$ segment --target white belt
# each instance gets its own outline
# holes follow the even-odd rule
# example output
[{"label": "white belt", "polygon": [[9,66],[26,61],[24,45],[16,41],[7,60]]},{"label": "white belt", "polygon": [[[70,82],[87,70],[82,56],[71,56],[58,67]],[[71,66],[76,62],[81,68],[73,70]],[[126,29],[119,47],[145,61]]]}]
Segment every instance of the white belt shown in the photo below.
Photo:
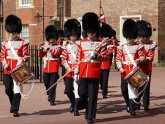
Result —
[{"label": "white belt", "polygon": [[74,62],[68,61],[69,64],[76,64],[76,62]]},{"label": "white belt", "polygon": [[47,58],[45,57],[42,59],[47,60],[60,60],[57,58]]},{"label": "white belt", "polygon": [[131,62],[125,61],[121,63],[126,64],[128,65],[133,64]]},{"label": "white belt", "polygon": [[[5,58],[10,59],[16,60],[18,59],[14,56],[8,56]],[[24,58],[22,57],[18,57],[22,60]]]}]

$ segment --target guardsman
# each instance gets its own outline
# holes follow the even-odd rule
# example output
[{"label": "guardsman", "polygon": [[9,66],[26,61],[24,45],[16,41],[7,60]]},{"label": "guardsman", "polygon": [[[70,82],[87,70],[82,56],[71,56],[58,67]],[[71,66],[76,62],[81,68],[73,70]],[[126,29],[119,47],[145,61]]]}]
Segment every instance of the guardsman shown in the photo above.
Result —
[{"label": "guardsman", "polygon": [[[138,36],[137,41],[139,41],[142,45],[143,43],[144,49],[145,60],[141,65],[141,67],[145,74],[149,75],[149,81],[145,89],[144,88],[143,103],[144,111],[149,111],[150,95],[150,88],[151,80],[152,68],[152,64],[154,57],[154,53],[155,49],[157,46],[157,44],[151,40],[150,39],[151,35],[152,37],[152,28],[150,23],[143,20],[137,22],[138,30]],[[139,103],[138,109],[140,109],[140,105]]]},{"label": "guardsman", "polygon": [[26,41],[20,38],[19,35],[21,33],[22,29],[22,25],[21,21],[17,16],[13,15],[8,15],[5,21],[5,28],[9,35],[9,39],[3,42],[2,44],[0,56],[2,64],[4,68],[4,73],[3,82],[5,87],[5,91],[9,98],[10,104],[11,104],[10,111],[13,115],[15,117],[19,117],[19,112],[18,114],[20,104],[21,96],[20,92],[20,88],[13,79],[10,74],[10,71],[20,64],[20,60],[25,62],[29,60],[28,58],[29,58],[28,48],[29,42]]},{"label": "guardsman", "polygon": [[109,40],[107,44],[107,48],[106,52],[108,57],[108,60],[101,63],[101,70],[100,81],[99,81],[100,83],[103,97],[104,100],[107,96],[108,90],[108,81],[110,70],[111,63],[110,61],[112,56],[110,55],[113,53],[114,45],[113,46],[111,38],[112,36],[113,30],[110,25],[106,24],[104,24],[101,26],[100,33],[100,37],[103,38],[107,38],[108,36]]},{"label": "guardsman", "polygon": [[[61,51],[61,46],[56,43],[56,42],[58,39],[58,34],[57,29],[52,25],[50,25],[46,27],[45,32],[46,41],[42,44],[39,47],[39,57],[43,58],[44,63],[43,72],[43,81],[47,91],[52,85],[54,85],[57,80],[59,76],[58,74],[59,68],[59,60],[62,50]],[[57,85],[56,85],[48,91],[47,92],[48,98],[48,102],[50,102],[50,105],[53,106],[55,105],[56,89]]]},{"label": "guardsman", "polygon": [[99,85],[99,81],[101,69],[100,70],[101,64],[101,62],[105,59],[107,59],[106,52],[106,47],[102,46],[95,50],[94,50],[98,45],[102,43],[102,39],[99,38],[100,28],[100,24],[98,16],[94,13],[92,12],[88,12],[83,15],[82,22],[84,34],[84,36],[88,36],[87,37],[80,41],[80,45],[81,49],[80,54],[80,60],[84,60],[80,63],[79,68],[79,75],[80,79],[79,90],[80,99],[82,99],[83,100],[82,105],[86,108],[85,117],[87,119],[88,123],[93,123],[96,116],[97,100]]},{"label": "guardsman", "polygon": [[73,112],[74,110],[74,115],[77,116],[79,115],[78,110],[77,104],[78,104],[79,97],[78,92],[79,74],[78,70],[78,66],[72,71],[71,71],[76,65],[79,59],[79,56],[80,48],[78,44],[80,42],[78,41],[81,35],[81,26],[79,21],[75,19],[68,19],[64,25],[64,31],[68,39],[66,44],[64,46],[63,44],[62,61],[62,65],[65,67],[66,73],[71,72],[65,76],[65,95],[66,93],[69,99],[71,104],[70,108],[70,112]]},{"label": "guardsman", "polygon": [[135,91],[131,89],[131,87],[128,82],[124,78],[133,71],[135,62],[137,66],[138,64],[144,60],[143,47],[141,44],[137,43],[135,39],[136,39],[138,35],[138,31],[136,22],[131,19],[127,19],[124,23],[123,26],[123,35],[126,39],[127,43],[118,47],[117,53],[116,62],[118,68],[121,73],[121,88],[122,94],[125,100],[126,104],[126,108],[127,112],[128,112],[132,115],[136,115],[135,109],[136,111],[136,103],[132,100],[137,98],[136,94],[137,95]]}]

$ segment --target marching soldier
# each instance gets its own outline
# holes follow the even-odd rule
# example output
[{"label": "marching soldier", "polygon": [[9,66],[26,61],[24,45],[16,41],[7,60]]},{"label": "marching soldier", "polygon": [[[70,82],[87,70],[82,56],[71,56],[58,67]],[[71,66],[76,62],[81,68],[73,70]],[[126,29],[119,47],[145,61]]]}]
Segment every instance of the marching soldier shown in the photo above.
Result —
[{"label": "marching soldier", "polygon": [[[44,63],[43,72],[43,78],[44,84],[47,90],[56,82],[59,76],[58,77],[59,63],[59,58],[61,54],[61,48],[60,46],[56,44],[56,42],[58,38],[58,34],[57,29],[52,25],[50,25],[46,27],[45,32],[46,41],[42,44],[39,47],[39,57],[43,58]],[[48,101],[49,101],[51,106],[54,106],[55,104],[56,86],[56,84],[54,87],[50,89],[47,93],[48,97]]]},{"label": "marching soldier", "polygon": [[[4,68],[3,82],[5,87],[5,91],[9,98],[10,104],[11,104],[10,111],[13,115],[15,117],[19,117],[19,112],[18,114],[20,104],[21,96],[20,92],[20,88],[13,79],[10,74],[10,70],[11,72],[15,67],[19,65],[21,63],[18,61],[24,62],[28,61],[29,55],[28,51],[28,47],[29,43],[20,38],[19,35],[20,34],[22,29],[22,25],[21,21],[17,16],[13,15],[8,15],[5,21],[5,28],[9,35],[9,39],[3,42],[2,43],[1,51],[0,56],[2,64]],[[15,51],[15,55],[14,53]],[[18,59],[19,57],[19,61]]]},{"label": "marching soldier", "polygon": [[[100,46],[97,50],[93,51],[102,41],[99,37],[100,28],[100,24],[98,16],[95,13],[89,12],[85,14],[84,14],[82,19],[83,29],[85,35],[83,35],[88,37],[80,41],[80,45],[81,49],[80,54],[80,60],[87,58],[79,64],[79,75],[80,79],[79,90],[80,99],[82,99],[85,106],[86,103],[85,109],[86,107],[85,118],[87,119],[88,123],[93,123],[96,116],[97,100],[99,84],[100,72],[101,61],[107,58],[106,54],[105,56],[106,47]],[[87,55],[91,54],[90,55],[90,56]]]},{"label": "marching soldier", "polygon": [[143,46],[140,44],[135,42],[136,37],[137,39],[138,33],[137,26],[136,22],[131,19],[129,19],[125,21],[123,25],[123,35],[126,39],[127,43],[118,47],[117,55],[116,60],[117,66],[119,70],[121,73],[121,88],[122,94],[125,100],[126,104],[126,108],[127,112],[128,112],[132,115],[136,115],[135,109],[136,111],[136,103],[132,100],[137,98],[136,94],[137,95],[134,90],[131,90],[131,86],[129,84],[126,79],[124,79],[132,70],[133,72],[134,67],[134,63],[138,64],[137,65],[144,60],[143,50]]},{"label": "marching soldier", "polygon": [[62,64],[65,68],[66,69],[66,73],[71,72],[65,76],[65,95],[66,93],[69,99],[71,104],[70,108],[70,112],[73,112],[74,110],[74,115],[77,116],[79,115],[78,110],[77,104],[78,102],[79,97],[75,97],[77,96],[74,94],[78,94],[78,89],[75,88],[74,85],[78,85],[79,81],[78,76],[79,75],[78,71],[78,67],[76,68],[74,69],[76,70],[71,71],[75,66],[78,60],[79,60],[79,56],[80,48],[78,44],[78,41],[81,35],[81,26],[78,20],[74,19],[70,19],[69,21],[68,19],[64,25],[64,30],[66,35],[68,39],[67,43],[63,46],[62,59]]},{"label": "marching soldier", "polygon": [[100,37],[103,38],[104,38],[108,37],[109,39],[107,46],[107,50],[106,51],[108,58],[108,60],[104,62],[101,63],[101,68],[100,83],[103,97],[104,100],[107,96],[108,90],[108,81],[110,69],[111,63],[110,61],[112,56],[110,56],[113,51],[114,47],[114,45],[112,45],[112,40],[111,40],[113,29],[107,24],[103,24],[100,31]]},{"label": "marching soldier", "polygon": [[[152,67],[152,62],[154,58],[154,53],[155,49],[157,46],[157,44],[153,42],[150,38],[152,34],[152,29],[151,24],[143,20],[137,22],[138,30],[138,36],[137,41],[139,41],[142,45],[143,43],[144,49],[145,60],[141,65],[141,67],[145,74],[149,75],[149,81],[145,89],[144,88],[143,103],[144,111],[149,111],[150,95],[150,85],[151,81]],[[138,109],[140,109],[140,105],[139,103]]]}]

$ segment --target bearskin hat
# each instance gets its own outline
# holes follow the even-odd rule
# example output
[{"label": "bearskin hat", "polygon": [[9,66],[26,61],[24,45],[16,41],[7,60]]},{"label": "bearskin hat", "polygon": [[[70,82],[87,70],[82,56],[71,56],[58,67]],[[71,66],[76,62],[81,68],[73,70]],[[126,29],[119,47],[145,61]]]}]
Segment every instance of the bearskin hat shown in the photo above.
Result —
[{"label": "bearskin hat", "polygon": [[65,35],[64,30],[58,30],[58,33],[59,37],[65,37]]},{"label": "bearskin hat", "polygon": [[22,30],[22,24],[20,18],[19,18],[15,15],[12,14],[8,16],[7,17],[5,21],[5,28],[8,33],[16,33],[20,34]]},{"label": "bearskin hat", "polygon": [[89,13],[85,13],[82,18],[82,22],[83,28],[84,33],[87,34],[87,32],[95,32],[97,37],[99,37],[100,29],[100,23],[98,15],[92,12],[87,12]]},{"label": "bearskin hat", "polygon": [[45,32],[45,36],[47,41],[51,40],[49,39],[53,39],[57,40],[58,38],[58,32],[55,26],[51,25],[50,25],[46,27]]},{"label": "bearskin hat", "polygon": [[64,25],[64,31],[67,37],[69,38],[70,35],[76,34],[78,38],[79,39],[81,35],[81,25],[79,21],[75,19],[69,19],[69,21],[68,19]]},{"label": "bearskin hat", "polygon": [[138,36],[144,36],[148,37],[152,35],[152,29],[151,24],[143,20],[141,20],[137,22],[138,32]]},{"label": "bearskin hat", "polygon": [[103,24],[100,29],[100,37],[103,37],[101,38],[106,37],[107,37],[111,38],[113,33],[113,30],[111,26],[107,24]]},{"label": "bearskin hat", "polygon": [[123,27],[123,35],[125,38],[136,39],[138,35],[137,23],[133,20],[132,19],[128,19],[124,22]]},{"label": "bearskin hat", "polygon": [[116,30],[112,29],[112,36],[115,37],[116,37]]}]

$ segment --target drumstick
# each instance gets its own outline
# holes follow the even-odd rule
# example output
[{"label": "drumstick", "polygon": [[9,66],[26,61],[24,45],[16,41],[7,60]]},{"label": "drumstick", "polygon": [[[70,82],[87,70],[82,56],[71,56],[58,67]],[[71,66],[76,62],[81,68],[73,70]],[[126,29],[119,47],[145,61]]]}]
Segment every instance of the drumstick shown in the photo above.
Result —
[{"label": "drumstick", "polygon": [[[45,91],[47,92],[44,92],[44,94],[48,92],[46,91],[48,91],[53,87],[60,81],[68,74],[73,71],[74,71],[75,68],[82,62],[90,56],[90,52],[87,56],[77,63],[78,64],[74,66],[71,70],[71,71],[68,72],[57,80],[57,82],[50,87],[48,87],[50,88]],[[105,43],[106,43],[106,42],[108,38],[104,38],[101,44],[98,45],[93,51],[94,51]]]}]

